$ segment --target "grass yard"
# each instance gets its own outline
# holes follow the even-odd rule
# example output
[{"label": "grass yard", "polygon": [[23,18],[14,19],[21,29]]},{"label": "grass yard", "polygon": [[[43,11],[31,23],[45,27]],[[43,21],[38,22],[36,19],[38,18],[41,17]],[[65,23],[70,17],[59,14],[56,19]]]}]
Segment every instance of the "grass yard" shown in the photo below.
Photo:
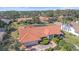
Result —
[{"label": "grass yard", "polygon": [[13,39],[17,39],[19,36],[17,29],[16,31],[12,32],[11,31],[11,36]]},{"label": "grass yard", "polygon": [[13,22],[11,25],[12,28],[18,29],[19,26],[24,26],[24,24],[23,23]]},{"label": "grass yard", "polygon": [[[56,37],[52,39],[57,45],[56,49],[55,47],[54,50],[59,51],[76,51],[77,50],[75,46],[74,45],[74,44],[78,46],[79,46],[79,38],[78,40],[79,37],[73,35],[67,32],[62,32],[66,35],[63,36],[66,38],[60,39],[57,37]],[[50,48],[49,50],[51,50]]]},{"label": "grass yard", "polygon": [[49,42],[48,38],[43,38],[43,40],[39,43],[42,45],[47,45]]},{"label": "grass yard", "polygon": [[18,24],[17,22],[13,22],[11,25],[11,27],[17,29],[19,25]]},{"label": "grass yard", "polygon": [[63,32],[65,33],[65,38],[64,38],[66,42],[73,44],[79,44],[79,37],[78,37],[67,32]]}]

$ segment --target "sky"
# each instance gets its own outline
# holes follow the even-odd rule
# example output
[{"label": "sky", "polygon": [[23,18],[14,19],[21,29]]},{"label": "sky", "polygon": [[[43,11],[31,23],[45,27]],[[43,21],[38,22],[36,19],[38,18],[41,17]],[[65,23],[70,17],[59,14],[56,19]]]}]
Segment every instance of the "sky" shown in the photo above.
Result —
[{"label": "sky", "polygon": [[78,10],[79,8],[79,7],[0,7],[0,11],[9,11],[13,10],[18,11],[35,11],[48,10],[55,10],[60,9],[58,10],[67,9],[74,9]]}]

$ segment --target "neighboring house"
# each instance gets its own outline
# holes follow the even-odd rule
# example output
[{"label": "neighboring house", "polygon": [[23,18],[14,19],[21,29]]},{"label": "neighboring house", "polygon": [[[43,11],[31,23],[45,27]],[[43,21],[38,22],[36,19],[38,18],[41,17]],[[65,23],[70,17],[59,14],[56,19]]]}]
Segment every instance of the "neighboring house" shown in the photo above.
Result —
[{"label": "neighboring house", "polygon": [[62,21],[64,17],[62,14],[61,16],[59,16],[57,20],[60,21]]},{"label": "neighboring house", "polygon": [[46,22],[47,23],[49,19],[49,17],[46,17],[40,16],[39,19],[41,22]]},{"label": "neighboring house", "polygon": [[5,30],[3,29],[5,28],[0,28],[0,42],[1,42],[6,34]]},{"label": "neighboring house", "polygon": [[10,24],[12,20],[10,19],[0,19],[0,20],[6,24]]},{"label": "neighboring house", "polygon": [[54,25],[43,26],[39,27],[31,26],[20,27],[18,28],[19,34],[19,39],[18,37],[19,42],[24,43],[24,44],[26,47],[38,44],[40,40],[41,42],[42,39],[41,38],[45,37],[50,38],[52,34],[53,35],[58,35],[62,34],[61,31],[61,26],[60,25],[52,24]]},{"label": "neighboring house", "polygon": [[28,18],[19,18],[15,20],[18,22],[22,22],[28,20],[34,20],[30,17]]},{"label": "neighboring house", "polygon": [[68,32],[73,34],[74,35],[79,36],[79,23],[77,22],[72,22],[69,24],[62,24],[61,29]]},{"label": "neighboring house", "polygon": [[21,22],[26,21],[26,18],[20,18],[16,19],[17,22]]},{"label": "neighboring house", "polygon": [[44,22],[49,23],[47,22],[52,23],[56,21],[56,17],[50,17],[40,16],[39,19],[41,22]]}]

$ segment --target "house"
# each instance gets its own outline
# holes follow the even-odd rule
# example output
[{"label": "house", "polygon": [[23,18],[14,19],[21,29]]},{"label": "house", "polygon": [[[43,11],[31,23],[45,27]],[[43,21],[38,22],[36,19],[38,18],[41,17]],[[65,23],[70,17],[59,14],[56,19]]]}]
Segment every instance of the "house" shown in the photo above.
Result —
[{"label": "house", "polygon": [[10,24],[12,20],[10,19],[0,19],[0,20],[6,24]]},{"label": "house", "polygon": [[26,26],[22,27],[24,26],[18,28],[19,34],[19,39],[18,37],[19,42],[24,43],[24,44],[26,47],[38,44],[40,40],[41,42],[42,39],[40,38],[47,37],[48,38],[52,35],[58,35],[62,34],[61,31],[61,26],[59,25],[54,24],[52,25],[44,26],[38,27],[40,26],[31,26],[33,25]]},{"label": "house", "polygon": [[20,18],[16,19],[17,22],[21,22],[26,21],[26,18]]},{"label": "house", "polygon": [[0,28],[0,42],[4,40],[3,39],[6,34],[6,33],[4,29],[5,28]]},{"label": "house", "polygon": [[73,34],[74,35],[79,36],[79,23],[77,22],[72,22],[68,24],[62,24],[61,29],[68,32]]},{"label": "house", "polygon": [[46,17],[40,16],[39,19],[41,22],[46,22],[47,23],[49,19],[49,17]]},{"label": "house", "polygon": [[58,17],[58,21],[62,21],[64,17],[65,16],[61,15]]},{"label": "house", "polygon": [[31,17],[27,18],[22,18],[24,17],[16,19],[18,23],[19,22],[22,22],[28,20],[33,20]]},{"label": "house", "polygon": [[52,17],[41,16],[40,15],[39,20],[42,22],[49,23],[47,22],[52,23],[56,21],[56,17]]}]

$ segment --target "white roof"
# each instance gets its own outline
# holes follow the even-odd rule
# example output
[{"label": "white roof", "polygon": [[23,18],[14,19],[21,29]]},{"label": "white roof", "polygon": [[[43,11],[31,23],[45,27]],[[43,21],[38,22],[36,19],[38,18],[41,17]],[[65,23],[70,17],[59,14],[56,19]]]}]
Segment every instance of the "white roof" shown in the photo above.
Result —
[{"label": "white roof", "polygon": [[8,24],[12,21],[9,19],[2,19],[0,20],[7,24]]},{"label": "white roof", "polygon": [[4,36],[6,33],[4,29],[2,28],[0,28],[0,41],[2,41]]}]

